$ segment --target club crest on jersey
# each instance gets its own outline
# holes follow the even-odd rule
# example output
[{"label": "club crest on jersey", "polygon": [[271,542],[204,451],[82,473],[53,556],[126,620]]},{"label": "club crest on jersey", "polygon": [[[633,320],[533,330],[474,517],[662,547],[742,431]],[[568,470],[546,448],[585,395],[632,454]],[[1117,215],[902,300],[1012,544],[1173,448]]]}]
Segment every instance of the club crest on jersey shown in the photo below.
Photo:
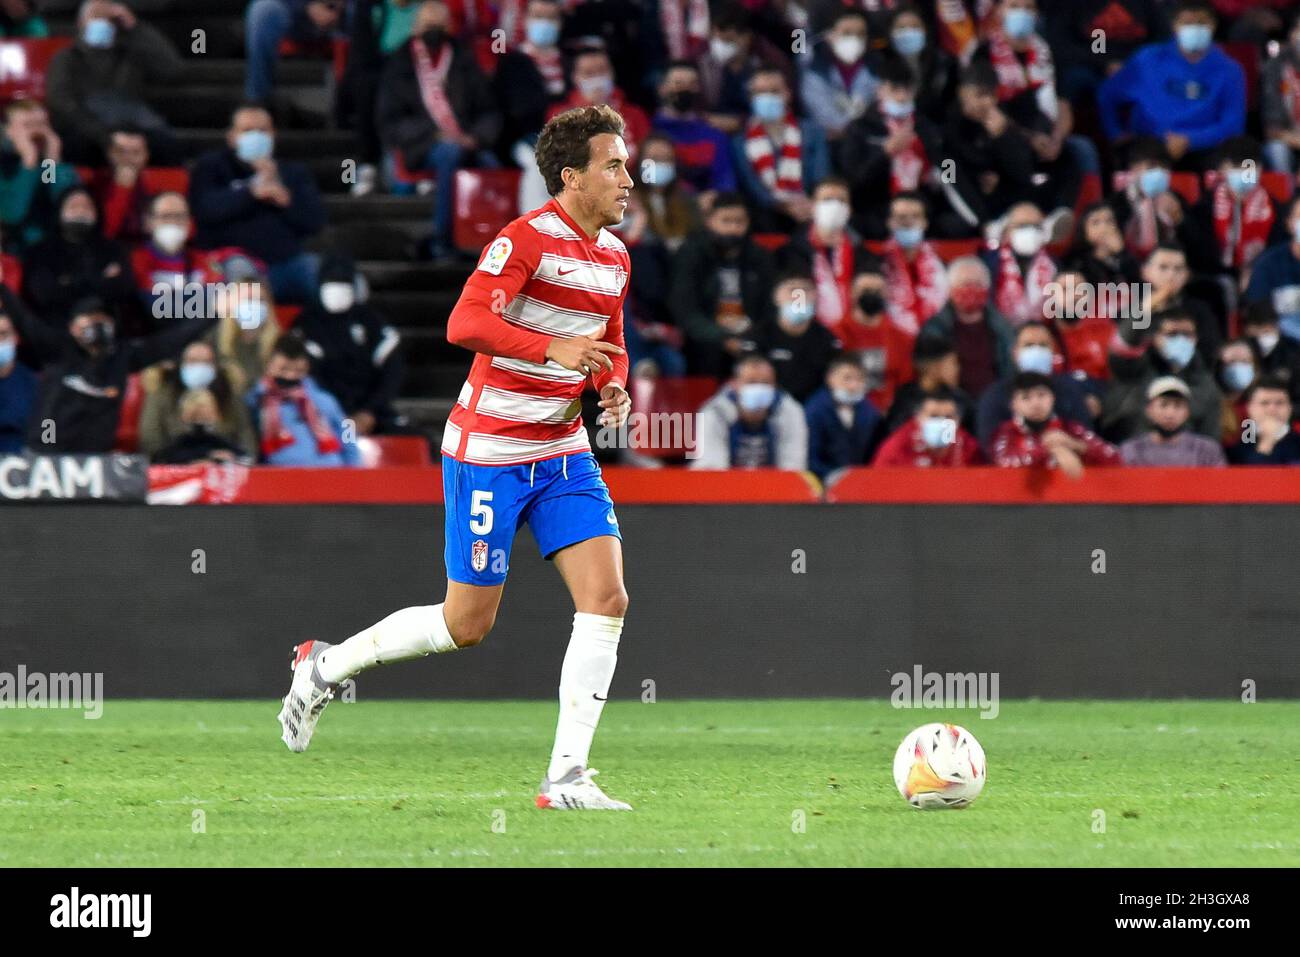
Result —
[{"label": "club crest on jersey", "polygon": [[513,250],[512,241],[507,237],[500,237],[492,243],[477,269],[499,276]]},{"label": "club crest on jersey", "polygon": [[479,539],[472,543],[471,565],[474,571],[481,572],[486,569],[488,560],[488,545],[485,540]]}]

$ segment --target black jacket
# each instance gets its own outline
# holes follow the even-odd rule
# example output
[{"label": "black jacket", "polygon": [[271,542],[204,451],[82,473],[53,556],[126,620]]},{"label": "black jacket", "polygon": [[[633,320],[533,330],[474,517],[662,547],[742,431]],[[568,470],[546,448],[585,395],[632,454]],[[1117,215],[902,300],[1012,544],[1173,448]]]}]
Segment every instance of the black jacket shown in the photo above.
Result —
[{"label": "black jacket", "polygon": [[129,259],[124,249],[116,242],[97,235],[82,243],[68,242],[55,232],[51,237],[32,247],[24,257],[22,296],[43,320],[61,327],[66,326],[72,306],[81,298],[91,296],[100,298],[116,313],[136,307],[137,299],[134,277]]},{"label": "black jacket", "polygon": [[[730,336],[715,320],[720,293],[718,274],[723,262],[709,230],[699,230],[688,238],[679,249],[674,260],[669,306],[688,339],[704,343],[718,343]],[[752,320],[751,336],[770,322],[773,314],[772,287],[774,271],[772,257],[763,249],[747,239],[743,245],[737,262],[741,272],[741,299],[745,314]]]},{"label": "black jacket", "polygon": [[[865,224],[867,216],[881,228],[887,216],[890,199],[891,159],[883,148],[889,131],[877,105],[873,106],[847,126],[837,148],[837,162],[850,186],[855,222]],[[920,113],[914,115],[914,130],[922,145],[929,164],[934,168],[945,159],[939,127]],[[861,230],[872,239],[886,238],[884,232],[879,228]],[[941,199],[923,180],[920,189],[931,196],[932,205]]]},{"label": "black jacket", "polygon": [[[438,127],[424,104],[410,51],[414,39],[391,54],[384,70],[377,107],[377,120],[381,139],[386,149],[400,151],[407,166],[411,168],[423,168],[428,151],[438,140]],[[446,80],[446,96],[462,130],[476,139],[480,148],[494,149],[503,127],[503,118],[491,87],[468,49],[456,44]]]},{"label": "black jacket", "polygon": [[346,414],[367,410],[381,420],[394,418],[392,404],[400,387],[403,369],[397,332],[377,311],[359,302],[344,314],[329,313],[317,302],[304,308],[296,325],[305,340],[313,362],[313,376],[320,385],[336,397]]},{"label": "black jacket", "polygon": [[[0,302],[22,336],[41,360],[43,368],[40,391],[28,430],[27,446],[36,452],[105,453],[113,449],[123,396],[129,375],[157,362],[173,356],[216,324],[216,317],[179,321],[165,331],[148,337],[122,340],[98,356],[86,352],[67,331],[35,319],[23,303],[6,288],[0,285]],[[45,442],[47,420],[53,424],[54,442]]]}]

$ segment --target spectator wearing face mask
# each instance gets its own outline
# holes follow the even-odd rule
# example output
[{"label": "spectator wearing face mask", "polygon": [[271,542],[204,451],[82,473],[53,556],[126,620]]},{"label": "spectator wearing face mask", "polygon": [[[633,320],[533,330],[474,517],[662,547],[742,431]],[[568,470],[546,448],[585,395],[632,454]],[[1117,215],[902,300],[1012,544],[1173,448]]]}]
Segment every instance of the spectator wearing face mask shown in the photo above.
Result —
[{"label": "spectator wearing face mask", "polygon": [[1216,152],[1217,166],[1206,177],[1205,188],[1194,212],[1198,222],[1201,256],[1196,265],[1199,270],[1222,275],[1235,291],[1241,277],[1248,276],[1253,265],[1266,248],[1288,240],[1284,208],[1273,199],[1259,179],[1262,160],[1258,143],[1250,137],[1240,136],[1229,139]]},{"label": "spectator wearing face mask", "polygon": [[748,116],[752,115],[753,79],[760,71],[775,70],[780,74],[782,91],[789,91],[795,79],[790,58],[768,40],[754,31],[752,14],[738,2],[725,0],[712,11],[708,51],[699,59],[701,92],[709,120],[715,127],[731,135],[740,132]]},{"label": "spectator wearing face mask", "polygon": [[102,236],[99,231],[100,214],[89,191],[85,186],[75,186],[60,195],[58,211],[58,232],[30,249],[24,258],[23,297],[42,318],[61,327],[67,323],[73,303],[85,297],[98,297],[115,315],[134,307],[134,283],[126,251],[121,245]]},{"label": "spectator wearing face mask", "polygon": [[849,225],[850,215],[848,184],[839,176],[828,176],[813,188],[810,223],[799,228],[777,254],[782,270],[804,272],[813,278],[816,290],[815,304],[817,321],[833,329],[848,315],[852,304],[851,285],[853,277],[860,268],[876,261]]},{"label": "spectator wearing face mask", "polygon": [[168,445],[153,456],[153,463],[180,465],[202,463],[227,463],[252,464],[252,459],[245,447],[232,441],[222,433],[218,401],[210,390],[196,389],[185,393],[178,403],[178,412],[183,429]]},{"label": "spectator wearing face mask", "polygon": [[215,350],[209,342],[201,340],[190,343],[183,351],[178,364],[166,363],[147,369],[142,379],[145,395],[139,426],[139,452],[160,461],[159,454],[166,448],[184,437],[194,423],[185,413],[184,399],[198,392],[206,393],[214,403],[210,433],[217,438],[243,450],[253,450],[256,441],[246,406],[232,384],[231,377],[218,363]]},{"label": "spectator wearing face mask", "polygon": [[1275,379],[1266,377],[1258,380],[1246,393],[1246,415],[1238,441],[1227,449],[1227,457],[1233,465],[1300,465],[1300,433],[1295,432],[1292,425],[1293,409],[1285,384]]},{"label": "spectator wearing face mask", "polygon": [[702,208],[709,209],[717,193],[734,191],[738,186],[730,139],[727,135],[710,124],[703,115],[698,67],[692,61],[674,61],[669,64],[659,85],[658,96],[660,105],[652,120],[654,130],[666,136],[674,143],[676,175],[697,192]]},{"label": "spectator wearing face mask", "polygon": [[285,334],[278,339],[267,364],[266,373],[250,392],[247,400],[259,437],[259,461],[269,465],[295,467],[323,467],[356,466],[361,464],[360,452],[351,436],[344,431],[344,415],[338,401],[308,376],[310,361],[304,342],[297,335]]},{"label": "spectator wearing face mask", "polygon": [[916,192],[898,194],[890,201],[890,214],[887,225],[891,233],[881,252],[888,291],[887,300],[890,319],[907,333],[916,334],[920,328],[943,309],[949,290],[949,277],[943,261],[926,237],[929,221],[924,199]]},{"label": "spectator wearing face mask", "polygon": [[912,354],[916,339],[888,320],[886,313],[885,280],[878,263],[867,261],[860,266],[850,287],[851,305],[847,316],[830,328],[843,347],[857,356],[867,377],[868,397],[877,409],[888,410],[891,406],[897,389],[913,377]]},{"label": "spectator wearing face mask", "polygon": [[926,395],[937,390],[947,390],[955,396],[959,407],[959,420],[968,431],[973,431],[975,419],[975,402],[959,386],[960,364],[956,347],[951,340],[938,335],[924,333],[916,338],[912,354],[914,378],[899,387],[886,415],[883,434],[892,434],[916,413]]},{"label": "spectator wearing face mask", "polygon": [[1144,136],[1135,140],[1128,152],[1128,166],[1122,179],[1123,186],[1108,197],[1128,250],[1135,258],[1144,259],[1159,244],[1176,244],[1190,250],[1199,250],[1211,243],[1211,238],[1202,225],[1201,218],[1181,195],[1171,188],[1171,162],[1163,142],[1156,137]]},{"label": "spectator wearing face mask", "polygon": [[824,385],[807,400],[804,410],[808,428],[808,467],[823,483],[836,471],[845,467],[865,465],[869,461],[882,420],[879,411],[866,396],[867,378],[859,358],[848,352],[835,357],[826,369]]},{"label": "spectator wearing face mask", "polygon": [[1126,317],[1119,320],[1119,330],[1126,342],[1135,343],[1143,340],[1155,326],[1155,322],[1164,312],[1173,311],[1190,315],[1196,324],[1198,349],[1208,365],[1214,362],[1224,335],[1224,324],[1205,302],[1193,296],[1189,290],[1190,273],[1186,253],[1181,247],[1171,244],[1160,244],[1149,253],[1142,265],[1141,278],[1151,291],[1145,303],[1138,301]]},{"label": "spectator wearing face mask", "polygon": [[102,234],[107,238],[127,243],[139,242],[148,235],[143,221],[152,194],[146,191],[141,173],[149,166],[150,156],[146,137],[135,129],[123,127],[110,132],[104,145],[109,165],[96,169],[87,182],[97,205],[103,212]]},{"label": "spectator wearing face mask", "polygon": [[235,392],[241,395],[262,377],[280,332],[275,316],[275,304],[265,275],[253,260],[235,257],[226,264],[225,279],[234,293],[216,301],[220,316],[218,323],[208,338],[216,350],[219,362],[229,375]]},{"label": "spectator wearing face mask", "polygon": [[55,125],[63,132],[68,158],[94,166],[102,162],[102,147],[112,130],[126,124],[146,135],[151,153],[163,165],[172,165],[181,158],[178,143],[166,120],[148,104],[146,92],[175,84],[184,75],[185,63],[172,43],[154,27],[140,21],[126,5],[108,0],[85,0],[78,9],[76,42],[57,53],[50,63],[47,79],[48,102]]},{"label": "spectator wearing face mask", "polygon": [[0,305],[36,356],[42,373],[40,393],[28,427],[27,444],[30,449],[51,453],[106,453],[112,450],[128,376],[153,364],[176,355],[186,344],[200,336],[213,324],[213,319],[201,318],[180,321],[167,330],[147,337],[119,339],[113,319],[100,299],[88,298],[77,302],[64,329],[36,319],[19,299],[0,285]]},{"label": "spectator wearing face mask", "polygon": [[807,274],[791,273],[779,278],[772,294],[775,306],[773,319],[757,332],[756,352],[767,357],[775,369],[778,386],[801,403],[821,387],[828,365],[839,349],[839,343],[827,328],[814,320],[814,286]]},{"label": "spectator wearing face mask", "polygon": [[1300,343],[1300,194],[1296,194],[1288,205],[1285,219],[1287,240],[1269,247],[1255,260],[1243,297],[1247,306],[1266,302],[1270,303],[1278,318],[1280,334]]},{"label": "spectator wearing face mask", "polygon": [[916,6],[903,4],[894,10],[886,27],[891,53],[907,67],[912,76],[912,84],[916,91],[915,105],[916,113],[927,118],[934,123],[941,123],[951,103],[955,100],[959,70],[957,60],[944,50],[932,34],[925,19]]},{"label": "spectator wearing face mask", "polygon": [[406,423],[393,406],[402,381],[403,369],[399,334],[382,315],[357,296],[365,284],[350,256],[335,254],[322,257],[320,300],[305,308],[296,325],[312,359],[315,381],[338,400],[360,436],[405,429]]},{"label": "spectator wearing face mask", "polygon": [[325,225],[325,211],[313,175],[305,164],[275,159],[275,130],[269,111],[257,105],[242,105],[233,112],[224,147],[201,156],[190,175],[189,204],[198,229],[193,245],[205,249],[239,247],[267,264],[275,298],[289,303],[310,301],[318,287],[318,257],[304,250],[304,243]]},{"label": "spectator wearing face mask", "polygon": [[812,55],[800,61],[800,93],[805,112],[818,125],[832,143],[839,139],[847,125],[864,113],[876,95],[878,60],[868,54],[868,25],[866,16],[858,9],[840,9],[824,39],[814,45]]},{"label": "spectator wearing face mask", "polygon": [[562,101],[568,89],[560,44],[562,7],[556,0],[528,0],[524,22],[524,36],[520,44],[509,48],[498,59],[492,83],[503,117],[501,142],[511,145],[526,139],[535,145],[537,135],[546,121],[551,106]]},{"label": "spectator wearing face mask", "polygon": [[1126,466],[1162,467],[1213,467],[1227,465],[1223,450],[1218,442],[1192,432],[1188,428],[1190,416],[1190,388],[1178,377],[1169,376],[1154,380],[1147,389],[1146,415],[1150,431],[1123,442],[1119,448],[1121,459]]},{"label": "spectator wearing face mask", "polygon": [[[639,181],[633,195],[639,195],[646,217],[642,246],[649,242],[657,243],[670,255],[675,254],[689,235],[698,229],[701,223],[700,211],[692,188],[678,177],[673,141],[662,133],[650,133],[641,143],[639,150],[641,159],[632,175]],[[637,281],[638,263],[633,252],[633,283]]]},{"label": "spectator wearing face mask", "polygon": [[984,259],[993,277],[992,300],[998,311],[1014,326],[1043,318],[1045,297],[1057,271],[1057,264],[1044,247],[1049,237],[1041,210],[1033,203],[1020,203],[1010,208],[1002,225],[997,248],[984,254]]},{"label": "spectator wearing face mask", "polygon": [[[945,211],[946,205],[940,185],[938,165],[944,157],[939,129],[930,119],[916,111],[916,80],[907,65],[897,60],[886,60],[880,70],[876,99],[866,111],[846,127],[838,145],[838,167],[843,170],[852,192],[853,221],[856,229],[870,239],[886,239],[890,198],[901,193],[918,192],[925,196],[931,208]],[[881,183],[888,183],[888,189],[881,189]]]},{"label": "spectator wearing face mask", "polygon": [[1133,135],[1152,135],[1162,139],[1177,168],[1201,171],[1210,163],[1214,149],[1225,140],[1244,131],[1247,98],[1244,73],[1240,65],[1212,42],[1218,19],[1212,6],[1203,0],[1181,0],[1172,16],[1173,40],[1149,44],[1138,51],[1100,87],[1097,98],[1103,129],[1113,143]]},{"label": "spectator wearing face mask", "polygon": [[232,257],[244,255],[236,249],[197,250],[190,243],[192,224],[188,203],[182,193],[167,191],[152,197],[147,206],[143,222],[148,238],[131,252],[131,261],[136,291],[154,326],[161,326],[171,319],[183,317],[188,297],[201,295],[205,309],[207,288],[199,288],[203,284],[221,282],[224,277],[224,263]]},{"label": "spectator wearing face mask", "polygon": [[775,372],[767,359],[760,356],[747,356],[738,362],[731,380],[701,408],[697,415],[697,455],[689,466],[696,469],[767,468],[801,471],[808,467],[808,429],[803,409],[797,401],[776,386]]},{"label": "spectator wearing face mask", "polygon": [[1011,392],[1016,378],[1020,373],[1031,372],[1048,376],[1052,384],[1055,398],[1055,407],[1064,418],[1091,427],[1094,417],[1088,407],[1084,391],[1076,380],[1069,375],[1056,373],[1057,343],[1049,327],[1041,321],[1031,321],[1017,328],[1012,352],[1015,370],[987,387],[980,396],[976,418],[978,439],[984,449],[989,451],[997,429],[1011,417]]},{"label": "spectator wearing face mask", "polygon": [[1277,314],[1269,301],[1248,305],[1242,313],[1242,333],[1251,344],[1261,374],[1286,382],[1294,406],[1300,403],[1300,341],[1281,336]]},{"label": "spectator wearing face mask", "polygon": [[1197,352],[1195,322],[1188,314],[1168,310],[1154,321],[1154,333],[1149,344],[1133,355],[1125,351],[1113,352],[1111,357],[1112,379],[1105,394],[1099,424],[1100,432],[1113,441],[1122,441],[1146,430],[1148,426],[1145,414],[1146,390],[1155,379],[1173,375],[1189,385],[1191,409],[1190,427],[1194,432],[1215,439],[1219,436],[1222,399],[1209,367]]},{"label": "spectator wearing face mask", "polygon": [[1111,344],[1116,334],[1116,325],[1110,314],[1110,304],[1094,294],[1095,290],[1078,270],[1060,270],[1049,287],[1044,303],[1044,315],[1059,337],[1064,353],[1066,370],[1085,386],[1089,395],[1096,395],[1110,377],[1109,354]]},{"label": "spectator wearing face mask", "polygon": [[771,256],[748,238],[748,215],[742,198],[735,192],[719,194],[702,230],[693,235],[680,249],[674,261],[668,304],[686,336],[686,360],[693,374],[727,377],[735,360],[753,350],[757,331],[767,324],[772,307],[771,283],[774,273]]},{"label": "spectator wearing face mask", "polygon": [[991,383],[1011,373],[1013,367],[1011,352],[1014,334],[1011,326],[990,301],[990,275],[987,267],[979,258],[971,256],[954,260],[948,267],[948,303],[922,329],[921,335],[933,335],[952,340],[957,348],[961,365],[960,387],[969,395],[979,396]]},{"label": "spectator wearing face mask", "polygon": [[1083,274],[1086,281],[1098,289],[1104,286],[1118,287],[1140,282],[1140,267],[1138,261],[1128,251],[1114,211],[1107,203],[1100,201],[1086,207],[1076,222],[1074,235],[1067,251],[1062,258],[1063,268]]},{"label": "spectator wearing face mask", "polygon": [[39,382],[34,372],[17,359],[18,334],[14,324],[7,314],[0,312],[0,455],[20,453],[23,449],[29,417],[35,405]]},{"label": "spectator wearing face mask", "polygon": [[760,67],[749,79],[750,102],[747,118],[732,140],[733,160],[741,185],[755,215],[755,230],[761,232],[789,232],[812,219],[812,205],[808,194],[829,174],[830,160],[824,135],[816,124],[798,119],[793,113],[784,73],[775,67]]},{"label": "spectator wearing face mask", "polygon": [[50,124],[46,108],[38,100],[17,100],[4,107],[5,126],[0,141],[0,224],[5,228],[6,251],[18,253],[38,243],[58,226],[58,197],[80,181],[75,167],[63,161],[61,140]]},{"label": "spectator wearing face mask", "polygon": [[972,466],[981,463],[979,444],[959,423],[959,408],[956,396],[950,390],[938,389],[922,396],[916,413],[886,439],[877,451],[872,462],[875,467],[920,468],[938,467],[943,468]]},{"label": "spectator wearing face mask", "polygon": [[[569,91],[567,97],[549,107],[545,117],[546,121],[570,109],[589,106],[609,105],[623,117],[625,125],[625,144],[629,154],[628,167],[630,171],[639,155],[639,149],[651,131],[650,119],[639,105],[630,101],[624,91],[615,84],[614,71],[608,52],[602,47],[588,46],[579,49],[573,56]],[[667,176],[660,185],[667,188],[673,180]],[[672,162],[671,152],[665,161]]]},{"label": "spectator wearing face mask", "polygon": [[990,457],[993,465],[1012,468],[1058,468],[1072,479],[1081,476],[1085,466],[1109,466],[1122,464],[1118,450],[1081,424],[1061,417],[1055,412],[1053,387],[1049,377],[1033,372],[1019,373],[1012,385],[1011,418],[1002,424],[994,435]]},{"label": "spectator wearing face mask", "polygon": [[1259,376],[1260,370],[1250,341],[1244,337],[1227,341],[1221,346],[1215,365],[1215,377],[1222,393],[1221,433],[1220,440],[1226,447],[1239,440],[1242,420],[1246,417],[1245,395],[1249,388]]}]

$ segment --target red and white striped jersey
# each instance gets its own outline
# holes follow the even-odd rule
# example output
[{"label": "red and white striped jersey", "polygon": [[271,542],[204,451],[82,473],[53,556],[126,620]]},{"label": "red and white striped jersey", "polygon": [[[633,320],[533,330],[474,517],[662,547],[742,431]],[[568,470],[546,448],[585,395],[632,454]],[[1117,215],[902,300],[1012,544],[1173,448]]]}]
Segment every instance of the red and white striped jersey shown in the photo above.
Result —
[{"label": "red and white striped jersey", "polygon": [[[630,260],[624,243],[603,227],[594,239],[587,236],[554,198],[549,203],[510,222],[487,247],[450,316],[447,341],[478,352],[445,428],[442,452],[464,462],[481,465],[516,465],[589,450],[590,444],[580,416],[580,401],[589,377],[544,358],[550,339],[582,335],[624,347],[622,310],[630,276]],[[592,377],[597,390],[611,383],[626,385],[628,364],[626,354],[610,356],[616,366]]]}]

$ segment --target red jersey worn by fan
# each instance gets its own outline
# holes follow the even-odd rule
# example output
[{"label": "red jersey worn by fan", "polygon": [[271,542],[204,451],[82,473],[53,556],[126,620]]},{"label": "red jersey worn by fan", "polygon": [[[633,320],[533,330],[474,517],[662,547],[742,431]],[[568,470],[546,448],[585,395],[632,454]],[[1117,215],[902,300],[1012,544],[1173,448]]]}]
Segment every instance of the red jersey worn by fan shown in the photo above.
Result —
[{"label": "red jersey worn by fan", "polygon": [[[594,239],[587,236],[554,198],[549,203],[510,222],[487,247],[450,316],[447,341],[478,353],[446,426],[441,452],[469,464],[497,466],[525,464],[591,449],[579,412],[588,377],[545,358],[550,339],[584,336],[624,347],[623,309],[630,273],[630,261],[625,245],[604,227]],[[597,391],[609,384],[626,385],[628,362],[625,354],[610,355],[615,367],[592,376]]]},{"label": "red jersey worn by fan", "polygon": [[1040,432],[1036,432],[1012,419],[1002,424],[995,434],[992,443],[992,464],[1002,467],[1038,467],[1055,468],[1056,464],[1051,452],[1042,442],[1042,435],[1051,431],[1058,430],[1085,443],[1086,449],[1080,457],[1082,464],[1089,466],[1113,466],[1122,464],[1118,450],[1080,424],[1053,416]]}]

